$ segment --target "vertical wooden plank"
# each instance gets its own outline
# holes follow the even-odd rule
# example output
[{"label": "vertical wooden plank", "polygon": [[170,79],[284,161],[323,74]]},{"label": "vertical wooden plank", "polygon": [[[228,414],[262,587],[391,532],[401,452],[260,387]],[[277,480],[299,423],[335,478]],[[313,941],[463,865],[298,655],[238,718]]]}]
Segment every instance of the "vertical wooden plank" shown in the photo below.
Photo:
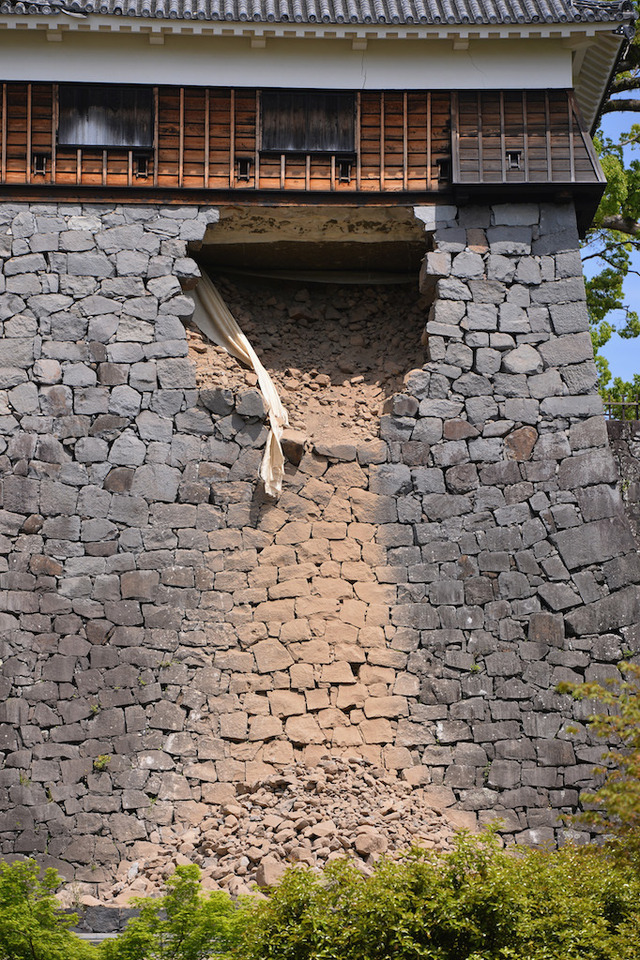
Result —
[{"label": "vertical wooden plank", "polygon": [[157,187],[158,183],[159,149],[159,89],[157,85],[153,89],[154,128],[153,141],[153,185]]},{"label": "vertical wooden plank", "polygon": [[57,137],[58,115],[58,84],[52,84],[52,118],[51,141],[51,180],[55,185],[56,179],[56,161]]},{"label": "vertical wooden plank", "polygon": [[286,176],[286,159],[284,153],[280,155],[280,189],[284,190],[285,186]]},{"label": "vertical wooden plank", "polygon": [[183,185],[184,165],[184,133],[185,111],[184,88],[182,85],[179,92],[179,146],[178,169],[178,185],[181,189]]},{"label": "vertical wooden plank", "polygon": [[598,182],[606,182],[599,160],[594,147],[593,142],[586,127],[581,113],[576,103],[573,91],[567,91],[567,95],[576,121],[580,132],[582,143],[591,161],[594,174]]},{"label": "vertical wooden plank", "polygon": [[522,91],[522,98],[523,130],[524,162],[525,181],[529,181],[529,145],[528,122],[528,104],[526,91]]},{"label": "vertical wooden plank", "polygon": [[380,117],[379,138],[380,148],[379,171],[379,175],[380,191],[384,190],[385,186],[385,95],[383,90],[380,94]]},{"label": "vertical wooden plank", "polygon": [[32,84],[28,82],[26,96],[27,100],[26,105],[26,169],[25,171],[27,184],[31,182],[32,159],[31,155],[32,151]]},{"label": "vertical wooden plank", "polygon": [[262,125],[261,108],[261,103],[260,90],[257,88],[255,96],[255,160],[254,162],[255,166],[254,185],[257,191],[260,186],[260,158],[261,136]]},{"label": "vertical wooden plank", "polygon": [[432,116],[431,91],[426,93],[426,182],[426,187],[427,191],[432,191]]},{"label": "vertical wooden plank", "polygon": [[571,101],[569,97],[567,97],[567,115],[569,138],[570,173],[571,178],[571,182],[575,182],[576,177],[575,164],[574,136],[573,125],[573,113]]},{"label": "vertical wooden plank", "polygon": [[505,128],[504,105],[504,92],[500,90],[499,99],[500,134],[501,166],[501,175],[502,182],[506,182],[506,149]]},{"label": "vertical wooden plank", "polygon": [[127,164],[127,184],[130,188],[133,183],[133,151],[128,149]]},{"label": "vertical wooden plank", "polygon": [[82,151],[79,147],[76,152],[76,183],[81,185],[82,179]]},{"label": "vertical wooden plank", "polygon": [[1,135],[0,158],[0,182],[6,182],[7,142],[7,129],[8,125],[7,114],[7,83],[2,83],[2,126]]},{"label": "vertical wooden plank", "polygon": [[547,178],[550,183],[553,179],[552,154],[551,136],[550,125],[550,112],[548,91],[545,90],[544,100],[545,106],[545,125],[546,145],[547,167]]},{"label": "vertical wooden plank", "polygon": [[311,159],[310,154],[306,154],[305,161],[305,190],[308,191],[310,190],[310,179],[311,163]]},{"label": "vertical wooden plank", "polygon": [[408,190],[408,118],[407,114],[408,108],[407,92],[404,90],[402,107],[403,115],[403,189]]},{"label": "vertical wooden plank", "polygon": [[356,157],[356,188],[359,192],[361,188],[362,156],[362,145],[361,141],[362,137],[361,118],[361,92],[357,90],[356,97],[356,126],[355,135]]},{"label": "vertical wooden plank", "polygon": [[452,155],[451,159],[452,171],[452,181],[455,182],[460,179],[459,135],[459,107],[458,92],[451,92],[450,109],[451,137],[451,143]]},{"label": "vertical wooden plank", "polygon": [[231,88],[230,95],[230,135],[229,158],[229,185],[231,189],[235,186],[235,90]]},{"label": "vertical wooden plank", "polygon": [[335,192],[336,182],[336,159],[335,154],[332,154],[330,164],[330,190]]},{"label": "vertical wooden plank", "polygon": [[106,186],[108,182],[108,153],[106,149],[103,149],[102,154],[102,182],[103,186]]},{"label": "vertical wooden plank", "polygon": [[204,157],[203,162],[204,166],[203,173],[203,186],[206,190],[209,185],[210,142],[210,91],[208,87],[205,89],[204,110]]},{"label": "vertical wooden plank", "polygon": [[478,91],[477,96],[478,128],[478,164],[479,168],[478,172],[479,178],[479,182],[483,182],[484,178],[484,162],[483,137],[482,94]]}]

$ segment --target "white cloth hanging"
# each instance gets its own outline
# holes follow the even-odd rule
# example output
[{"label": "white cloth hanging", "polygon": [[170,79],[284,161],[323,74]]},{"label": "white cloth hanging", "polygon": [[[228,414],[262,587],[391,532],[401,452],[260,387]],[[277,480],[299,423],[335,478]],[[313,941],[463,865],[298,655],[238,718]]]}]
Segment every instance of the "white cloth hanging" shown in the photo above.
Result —
[{"label": "white cloth hanging", "polygon": [[281,445],[281,439],[284,428],[288,426],[288,416],[270,376],[208,275],[203,270],[202,278],[193,292],[195,307],[192,321],[208,339],[254,370],[266,405],[270,428],[259,473],[268,495],[277,498],[281,492],[284,473],[284,457]]}]

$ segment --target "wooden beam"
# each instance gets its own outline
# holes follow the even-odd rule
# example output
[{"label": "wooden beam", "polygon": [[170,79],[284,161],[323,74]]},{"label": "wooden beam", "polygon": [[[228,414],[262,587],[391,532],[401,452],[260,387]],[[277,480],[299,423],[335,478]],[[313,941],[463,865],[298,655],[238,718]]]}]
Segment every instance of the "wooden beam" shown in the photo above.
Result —
[{"label": "wooden beam", "polygon": [[183,185],[184,163],[184,113],[185,109],[184,96],[184,87],[181,85],[179,95],[179,145],[178,168],[178,185],[181,189]]},{"label": "wooden beam", "polygon": [[127,155],[127,183],[129,187],[133,185],[133,151],[129,148]]},{"label": "wooden beam", "polygon": [[426,182],[425,186],[428,191],[432,191],[432,113],[431,92],[429,91],[426,95]]},{"label": "wooden beam", "polygon": [[106,149],[103,149],[102,154],[102,182],[103,186],[108,186],[108,153]]},{"label": "wooden beam", "polygon": [[504,107],[504,92],[501,90],[499,94],[499,106],[500,128],[500,139],[501,161],[501,180],[504,184],[506,181],[506,145],[505,130]]},{"label": "wooden beam", "polygon": [[32,156],[31,158],[32,146],[32,84],[28,82],[26,94],[26,167],[25,174],[27,183],[31,183]]},{"label": "wooden beam", "polygon": [[452,182],[459,182],[460,178],[459,134],[459,101],[457,92],[452,92],[450,102],[451,147],[452,153],[451,161],[452,171]]},{"label": "wooden beam", "polygon": [[550,183],[553,179],[552,150],[550,124],[550,112],[548,91],[546,89],[544,94],[545,114],[545,132],[546,144],[547,166],[547,178]]},{"label": "wooden beam", "polygon": [[254,177],[254,188],[259,190],[260,178],[260,153],[262,129],[260,89],[257,89],[255,96],[255,154]]},{"label": "wooden beam", "polygon": [[590,136],[588,132],[581,113],[577,105],[573,91],[567,91],[567,95],[575,118],[577,122],[583,144],[592,163],[593,169],[598,181],[602,183],[606,183],[606,179],[603,174],[599,159]]},{"label": "wooden beam", "polygon": [[230,112],[229,167],[229,187],[232,188],[235,186],[235,90],[231,88],[230,95]]},{"label": "wooden beam", "polygon": [[379,183],[381,192],[385,187],[385,95],[383,90],[380,94],[380,114],[379,137]]},{"label": "wooden beam", "polygon": [[286,158],[284,152],[280,156],[280,189],[284,190],[285,186],[286,178]]},{"label": "wooden beam", "polygon": [[408,106],[407,92],[403,91],[403,102],[402,106],[403,112],[403,189],[408,190],[408,118],[407,114]]},{"label": "wooden beam", "polygon": [[305,159],[305,190],[310,191],[310,182],[311,162],[311,158],[310,154],[306,154]]},{"label": "wooden beam", "polygon": [[522,106],[523,128],[523,145],[524,165],[525,181],[529,181],[529,146],[528,123],[528,103],[526,91],[522,91]]},{"label": "wooden beam", "polygon": [[159,89],[157,85],[153,88],[154,114],[153,152],[153,183],[154,187],[158,185],[159,148]]},{"label": "wooden beam", "polygon": [[210,150],[210,90],[207,86],[205,90],[204,119],[204,147],[203,170],[203,187],[208,190],[209,182]]},{"label": "wooden beam", "polygon": [[0,157],[0,182],[6,182],[7,146],[7,129],[8,125],[7,114],[7,83],[2,83],[2,123],[1,134]]},{"label": "wooden beam", "polygon": [[76,152],[76,183],[81,185],[82,179],[82,151],[79,147]]},{"label": "wooden beam", "polygon": [[58,111],[58,84],[52,84],[52,112],[51,135],[51,180],[54,185],[56,181],[57,141]]},{"label": "wooden beam", "polygon": [[335,192],[336,186],[336,159],[335,154],[332,154],[330,160],[330,190]]},{"label": "wooden beam", "polygon": [[569,139],[569,146],[570,168],[571,182],[575,182],[576,177],[575,164],[574,136],[573,127],[573,114],[572,105],[568,96],[567,98],[567,115]]},{"label": "wooden beam", "polygon": [[477,97],[478,131],[478,156],[479,178],[479,182],[484,182],[484,164],[483,141],[483,126],[482,103],[482,95],[478,90]]},{"label": "wooden beam", "polygon": [[355,121],[356,125],[355,137],[356,155],[356,190],[360,191],[361,187],[362,159],[362,145],[361,108],[361,91],[356,91],[356,101],[355,105],[356,113]]}]

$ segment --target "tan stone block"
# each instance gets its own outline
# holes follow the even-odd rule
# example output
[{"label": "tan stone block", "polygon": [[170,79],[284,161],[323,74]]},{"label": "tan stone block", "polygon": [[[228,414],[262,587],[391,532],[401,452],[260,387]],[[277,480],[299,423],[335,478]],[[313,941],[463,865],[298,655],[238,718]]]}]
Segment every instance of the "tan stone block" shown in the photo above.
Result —
[{"label": "tan stone block", "polygon": [[332,706],[319,712],[316,716],[317,721],[322,729],[331,729],[338,727],[348,726],[350,722],[346,715],[341,711]]},{"label": "tan stone block", "polygon": [[201,781],[214,782],[218,779],[217,769],[215,763],[211,761],[185,764],[184,769],[184,775],[188,778]]},{"label": "tan stone block", "polygon": [[254,662],[251,653],[247,653],[236,650],[228,650],[224,651],[216,651],[214,655],[214,666],[221,671],[246,673],[250,673],[254,668]]},{"label": "tan stone block", "polygon": [[345,622],[359,628],[365,625],[366,604],[358,600],[351,600],[347,599],[343,603],[340,609],[340,619]]},{"label": "tan stone block", "polygon": [[344,579],[354,583],[359,583],[371,582],[375,580],[374,574],[371,569],[367,564],[360,561],[352,562],[348,561],[341,564],[341,574]]},{"label": "tan stone block", "polygon": [[315,521],[312,526],[312,535],[314,539],[337,540],[342,540],[346,538],[347,532],[347,523],[342,521],[331,522],[325,521]]},{"label": "tan stone block", "polygon": [[345,660],[350,663],[364,663],[366,659],[365,653],[356,643],[336,643],[335,654],[337,660]]},{"label": "tan stone block", "polygon": [[373,744],[364,743],[358,750],[359,755],[363,757],[376,766],[382,766],[382,752],[380,747]]},{"label": "tan stone block", "polygon": [[258,554],[258,564],[273,565],[279,567],[296,563],[296,551],[290,546],[274,545],[266,548]]},{"label": "tan stone block", "polygon": [[362,544],[372,541],[377,533],[377,526],[370,523],[353,522],[349,524],[347,533],[348,537],[353,539]]},{"label": "tan stone block", "polygon": [[242,646],[248,646],[259,640],[266,638],[267,634],[266,626],[261,623],[249,623],[239,625],[236,631],[238,638]]},{"label": "tan stone block", "polygon": [[423,796],[425,800],[425,805],[437,811],[451,807],[456,803],[456,797],[452,790],[448,787],[434,785],[423,789]]},{"label": "tan stone block", "polygon": [[330,483],[338,490],[346,490],[350,488],[366,488],[368,481],[367,476],[361,468],[356,462],[334,464],[329,467],[324,475],[324,480]]},{"label": "tan stone block", "polygon": [[282,764],[288,765],[294,762],[294,752],[292,744],[283,740],[276,740],[265,745],[261,752],[262,759],[266,762],[278,765]]},{"label": "tan stone block", "polygon": [[289,717],[286,722],[285,727],[286,736],[294,743],[306,745],[323,743],[325,739],[324,734],[313,716],[308,714],[303,716]]},{"label": "tan stone block", "polygon": [[246,782],[250,784],[256,783],[274,775],[276,771],[272,765],[260,761],[253,761],[246,764]]},{"label": "tan stone block", "polygon": [[397,590],[395,585],[366,582],[355,582],[354,589],[357,597],[364,602],[369,604],[392,605],[396,603]]},{"label": "tan stone block", "polygon": [[270,600],[275,600],[283,598],[293,598],[310,595],[311,591],[311,585],[305,580],[290,580],[270,586],[268,589],[268,595]]},{"label": "tan stone block", "polygon": [[250,716],[264,716],[269,715],[270,711],[269,703],[266,697],[253,692],[249,692],[242,702],[245,709]]},{"label": "tan stone block", "polygon": [[258,604],[254,611],[254,620],[264,622],[268,624],[275,622],[283,623],[294,619],[294,600],[277,600],[264,602]]},{"label": "tan stone block", "polygon": [[386,696],[389,692],[388,685],[380,682],[375,683],[367,685],[368,696],[380,698]]},{"label": "tan stone block", "polygon": [[420,682],[418,677],[411,674],[403,673],[398,676],[392,690],[393,694],[408,697],[417,697],[420,692]]},{"label": "tan stone block", "polygon": [[269,693],[268,696],[272,714],[277,717],[287,717],[297,715],[301,715],[306,713],[306,702],[304,696],[289,690],[277,690]]},{"label": "tan stone block", "polygon": [[278,576],[278,567],[271,565],[262,567],[258,566],[248,574],[248,581],[250,586],[255,587],[267,587],[277,582]]},{"label": "tan stone block", "polygon": [[434,735],[425,723],[419,723],[404,719],[399,719],[398,724],[395,741],[396,746],[412,747],[413,746],[424,746],[436,743]]},{"label": "tan stone block", "polygon": [[346,727],[339,727],[333,730],[331,736],[332,743],[339,747],[358,746],[362,744],[362,736],[357,727],[350,726]]},{"label": "tan stone block", "polygon": [[338,601],[330,598],[318,597],[304,597],[295,600],[295,613],[297,617],[330,616],[337,616],[339,608]]},{"label": "tan stone block", "polygon": [[308,499],[322,507],[329,503],[330,499],[334,496],[335,490],[334,486],[316,478],[312,478],[304,485],[300,491],[300,495]]},{"label": "tan stone block", "polygon": [[304,690],[315,687],[314,671],[311,664],[297,663],[292,666],[289,671],[290,679],[292,688]]},{"label": "tan stone block", "polygon": [[307,690],[305,694],[308,711],[315,711],[328,708],[330,705],[329,695],[327,689],[317,689]]},{"label": "tan stone block", "polygon": [[275,543],[293,545],[303,543],[309,540],[311,533],[311,524],[300,521],[293,521],[285,524],[277,533],[275,537]]},{"label": "tan stone block", "polygon": [[300,753],[300,758],[303,763],[311,768],[316,767],[321,760],[325,759],[330,755],[326,745],[316,745],[314,744],[305,746]]},{"label": "tan stone block", "polygon": [[362,560],[375,571],[378,569],[386,570],[387,560],[387,548],[377,543],[365,543],[362,548]]},{"label": "tan stone block", "polygon": [[467,811],[451,809],[447,811],[447,819],[452,826],[458,830],[463,830],[474,833],[478,830],[477,814],[472,811]]},{"label": "tan stone block", "polygon": [[232,759],[227,759],[216,762],[216,769],[219,781],[226,782],[243,782],[246,778],[246,766],[244,762],[240,762]]},{"label": "tan stone block", "polygon": [[388,745],[383,748],[383,761],[386,769],[395,770],[401,770],[412,766],[413,762],[410,751],[403,747],[399,747]]},{"label": "tan stone block", "polygon": [[388,720],[382,719],[366,720],[361,723],[359,728],[362,734],[365,743],[382,743],[387,744],[393,741],[393,729],[391,724]]},{"label": "tan stone block", "polygon": [[362,523],[369,523],[376,524],[397,522],[398,517],[396,503],[394,497],[379,495],[353,487],[349,492],[353,513],[356,520]]},{"label": "tan stone block", "polygon": [[347,539],[342,541],[331,541],[330,546],[330,551],[331,559],[339,563],[348,562],[359,562],[361,557],[361,547],[359,543],[354,540]]},{"label": "tan stone block", "polygon": [[322,671],[322,681],[334,684],[342,684],[355,683],[356,679],[349,663],[345,661],[339,661],[323,666]]},{"label": "tan stone block", "polygon": [[391,667],[397,670],[405,670],[408,660],[408,654],[402,651],[392,650],[381,646],[373,649],[368,652],[367,657],[369,663],[385,667]]},{"label": "tan stone block", "polygon": [[320,565],[319,572],[320,577],[326,578],[341,579],[340,574],[340,564],[339,564],[332,560],[327,560]]},{"label": "tan stone block", "polygon": [[372,604],[367,607],[365,618],[367,625],[378,626],[386,626],[390,621],[390,607],[376,604]]},{"label": "tan stone block", "polygon": [[308,620],[301,618],[300,619],[292,620],[286,623],[282,624],[280,632],[280,638],[282,642],[289,643],[299,641],[303,641],[307,639],[310,633]]},{"label": "tan stone block", "polygon": [[268,505],[264,509],[258,524],[258,528],[267,532],[275,534],[288,521],[288,513],[276,506]]},{"label": "tan stone block", "polygon": [[384,667],[372,665],[368,663],[362,666],[359,672],[359,678],[363,683],[371,685],[380,683],[385,684],[393,684],[396,678],[396,674],[394,670]]},{"label": "tan stone block", "polygon": [[278,568],[278,581],[285,582],[294,579],[309,579],[317,574],[317,566],[313,563],[306,562],[294,564],[286,565]]},{"label": "tan stone block", "polygon": [[283,731],[283,725],[281,720],[273,716],[257,716],[251,720],[249,730],[249,739],[253,741],[266,740],[282,735]]},{"label": "tan stone block", "polygon": [[233,712],[235,713],[223,714],[219,716],[220,725],[220,735],[223,739],[242,740],[246,738],[248,726],[248,718],[246,713],[242,712]]},{"label": "tan stone block", "polygon": [[233,745],[232,750],[232,755],[234,760],[249,762],[255,759],[260,748],[260,744],[255,742],[250,742],[248,739],[243,742],[238,742]]},{"label": "tan stone block", "polygon": [[407,782],[413,786],[419,786],[431,783],[431,773],[429,767],[422,765],[416,765],[416,766],[405,768],[403,772],[403,777]]},{"label": "tan stone block", "polygon": [[352,597],[353,591],[350,584],[340,579],[335,579],[327,577],[314,577],[312,581],[312,590],[313,594],[323,598],[340,599]]},{"label": "tan stone block", "polygon": [[360,683],[354,683],[350,685],[339,686],[336,699],[336,706],[341,709],[347,709],[352,706],[357,707],[362,707],[368,695],[367,687]]},{"label": "tan stone block", "polygon": [[204,783],[202,786],[202,800],[206,803],[212,805],[216,805],[231,801],[235,798],[236,794],[235,786],[229,782],[219,782],[215,783]]},{"label": "tan stone block", "polygon": [[402,716],[407,716],[409,712],[408,704],[406,698],[394,696],[376,697],[372,697],[367,700],[364,705],[364,712],[368,719],[385,717],[390,718],[396,718]]},{"label": "tan stone block", "polygon": [[337,621],[330,621],[325,624],[324,638],[329,642],[336,644],[336,645],[343,642],[352,645],[357,645],[359,632],[357,627]]},{"label": "tan stone block", "polygon": [[329,540],[325,538],[316,538],[298,546],[296,552],[299,563],[306,563],[319,564],[331,558]]},{"label": "tan stone block", "polygon": [[256,662],[259,673],[271,672],[277,670],[286,669],[292,665],[294,661],[286,648],[277,640],[272,639],[258,642],[252,649]]},{"label": "tan stone block", "polygon": [[333,655],[329,644],[322,640],[318,639],[314,639],[307,642],[293,645],[289,649],[297,661],[301,661],[310,664],[326,664],[332,662]]}]

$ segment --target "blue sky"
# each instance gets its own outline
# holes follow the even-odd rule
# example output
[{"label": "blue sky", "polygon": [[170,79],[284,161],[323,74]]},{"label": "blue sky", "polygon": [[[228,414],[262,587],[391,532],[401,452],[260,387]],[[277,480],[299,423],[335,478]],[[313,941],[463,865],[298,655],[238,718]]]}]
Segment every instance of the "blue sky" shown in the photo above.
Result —
[{"label": "blue sky", "polygon": [[[613,378],[619,376],[624,380],[631,381],[635,373],[640,373],[640,339],[625,340],[614,334],[608,344],[600,352],[608,359]],[[637,114],[608,114],[603,117],[602,127],[606,135],[613,139],[617,137],[623,132],[629,130],[632,124],[638,122]],[[640,312],[640,277],[630,274],[626,279],[624,288],[625,302],[633,309]],[[634,267],[640,271],[640,255],[636,253]],[[636,158],[640,157],[640,150],[636,149],[634,153]],[[613,314],[610,319],[615,323],[616,318]]]}]

